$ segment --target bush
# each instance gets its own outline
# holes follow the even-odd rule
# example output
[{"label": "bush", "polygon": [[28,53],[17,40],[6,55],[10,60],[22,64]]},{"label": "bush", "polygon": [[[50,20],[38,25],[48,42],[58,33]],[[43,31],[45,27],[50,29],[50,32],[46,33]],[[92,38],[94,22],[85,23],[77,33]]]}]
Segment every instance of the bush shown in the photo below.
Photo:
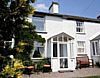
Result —
[{"label": "bush", "polygon": [[98,62],[96,62],[96,66],[100,68],[100,63]]},{"label": "bush", "polygon": [[44,59],[42,60],[37,63],[37,70],[42,71],[43,69],[43,65],[45,64],[49,64],[48,59]]},{"label": "bush", "polygon": [[11,61],[13,62],[11,66],[11,64],[6,65],[1,73],[2,77],[3,78],[7,78],[11,77],[18,78],[22,78],[22,76],[21,76],[23,71],[19,69],[25,68],[24,67],[22,61],[18,60],[14,59],[16,60]]},{"label": "bush", "polygon": [[35,64],[31,61],[33,60],[27,60],[23,62],[23,65],[26,66],[33,66]]}]

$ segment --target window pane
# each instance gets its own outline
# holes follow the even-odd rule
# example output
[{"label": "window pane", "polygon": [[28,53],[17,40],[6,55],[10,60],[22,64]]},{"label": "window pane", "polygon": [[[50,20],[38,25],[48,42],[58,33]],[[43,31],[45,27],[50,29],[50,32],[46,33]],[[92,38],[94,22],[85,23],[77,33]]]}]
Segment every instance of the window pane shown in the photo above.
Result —
[{"label": "window pane", "polygon": [[57,57],[57,43],[53,43],[53,57]]},{"label": "window pane", "polygon": [[59,45],[60,49],[60,57],[66,57],[67,55],[67,44],[61,44]]},{"label": "window pane", "polygon": [[84,47],[84,43],[86,42],[82,41],[78,41],[78,46]]},{"label": "window pane", "polygon": [[95,42],[96,51],[97,55],[99,55],[98,48],[98,42]]},{"label": "window pane", "polygon": [[64,37],[64,42],[67,42],[67,37]]},{"label": "window pane", "polygon": [[78,53],[84,53],[84,48],[78,48]]},{"label": "window pane", "polygon": [[62,41],[62,37],[59,37],[59,41]]},{"label": "window pane", "polygon": [[78,43],[78,50],[77,48],[78,53],[85,53],[85,42],[83,41],[78,41],[77,45]]},{"label": "window pane", "polygon": [[54,39],[53,37],[53,41],[57,41],[57,37],[55,37]]},{"label": "window pane", "polygon": [[77,28],[76,26],[76,32],[83,32],[84,31],[84,27],[83,26],[84,22],[78,21],[76,21]]},{"label": "window pane", "polygon": [[34,42],[34,48],[35,52],[34,50],[33,58],[39,58],[44,57],[44,45],[43,47],[42,43]]},{"label": "window pane", "polygon": [[95,55],[95,49],[94,42],[92,42],[92,45],[93,55]]},{"label": "window pane", "polygon": [[73,47],[73,43],[70,43],[70,57],[74,57]]},{"label": "window pane", "polygon": [[66,58],[61,58],[60,61],[60,68],[68,68],[68,59]]},{"label": "window pane", "polygon": [[4,47],[9,48],[11,48],[12,42],[8,42],[10,41],[6,42],[5,40]]},{"label": "window pane", "polygon": [[40,17],[33,17],[32,21],[33,25],[37,26],[36,27],[36,30],[39,31],[44,31],[44,18]]}]

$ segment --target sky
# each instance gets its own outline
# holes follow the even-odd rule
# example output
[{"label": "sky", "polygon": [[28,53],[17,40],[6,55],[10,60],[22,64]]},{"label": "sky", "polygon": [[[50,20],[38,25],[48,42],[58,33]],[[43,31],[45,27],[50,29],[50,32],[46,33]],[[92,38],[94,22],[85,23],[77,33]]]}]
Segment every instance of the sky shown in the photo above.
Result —
[{"label": "sky", "polygon": [[48,9],[50,6],[52,2],[52,1],[60,3],[59,4],[59,12],[60,14],[69,15],[78,16],[91,18],[95,18],[100,15],[100,0],[36,0],[36,1],[33,5],[36,9],[37,11],[44,12],[49,12]]}]

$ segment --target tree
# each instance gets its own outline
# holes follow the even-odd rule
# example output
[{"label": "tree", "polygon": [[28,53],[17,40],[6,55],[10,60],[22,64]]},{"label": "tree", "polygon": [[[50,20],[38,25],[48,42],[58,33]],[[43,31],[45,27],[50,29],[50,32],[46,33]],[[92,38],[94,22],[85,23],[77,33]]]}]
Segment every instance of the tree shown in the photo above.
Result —
[{"label": "tree", "polygon": [[[30,58],[29,56],[34,45],[34,43],[33,45],[34,41],[36,41],[44,43],[45,41],[45,39],[41,37],[41,36],[37,34],[35,30],[35,26],[34,26],[27,20],[28,16],[32,15],[33,13],[34,15],[34,10],[35,10],[30,4],[30,3],[34,3],[36,1],[34,0],[0,0],[0,50],[2,50],[2,52],[0,52],[0,56],[2,57],[3,56],[2,60],[3,59],[5,58],[3,57],[8,58],[6,57],[12,54],[13,54],[15,58],[22,59],[23,61],[25,60],[29,60]],[[12,49],[8,47],[5,47],[5,49],[4,48],[4,41],[10,41],[13,37],[15,41],[15,44],[13,49]],[[6,53],[5,51],[3,50],[6,50]],[[23,58],[24,57],[26,58]]]}]

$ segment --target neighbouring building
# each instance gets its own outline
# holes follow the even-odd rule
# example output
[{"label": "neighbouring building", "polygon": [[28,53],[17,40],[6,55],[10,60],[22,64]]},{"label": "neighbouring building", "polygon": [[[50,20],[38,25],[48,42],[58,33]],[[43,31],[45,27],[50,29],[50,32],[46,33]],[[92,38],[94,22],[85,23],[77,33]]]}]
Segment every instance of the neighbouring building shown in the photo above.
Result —
[{"label": "neighbouring building", "polygon": [[100,62],[100,16],[96,19],[83,17],[77,16],[67,15],[59,14],[59,4],[56,2],[52,2],[52,3],[49,9],[50,12],[48,13],[42,12],[38,12],[36,11],[33,16],[32,19],[33,24],[36,25],[36,30],[38,34],[45,38],[46,41],[44,45],[41,45],[41,43],[35,42],[34,44],[35,48],[31,56],[33,60],[38,60],[44,58],[50,58],[51,62],[51,67],[53,72],[56,72],[62,70],[75,70],[76,64],[76,57],[78,57],[86,55],[90,58],[92,58],[94,59],[94,63],[99,62]]}]

